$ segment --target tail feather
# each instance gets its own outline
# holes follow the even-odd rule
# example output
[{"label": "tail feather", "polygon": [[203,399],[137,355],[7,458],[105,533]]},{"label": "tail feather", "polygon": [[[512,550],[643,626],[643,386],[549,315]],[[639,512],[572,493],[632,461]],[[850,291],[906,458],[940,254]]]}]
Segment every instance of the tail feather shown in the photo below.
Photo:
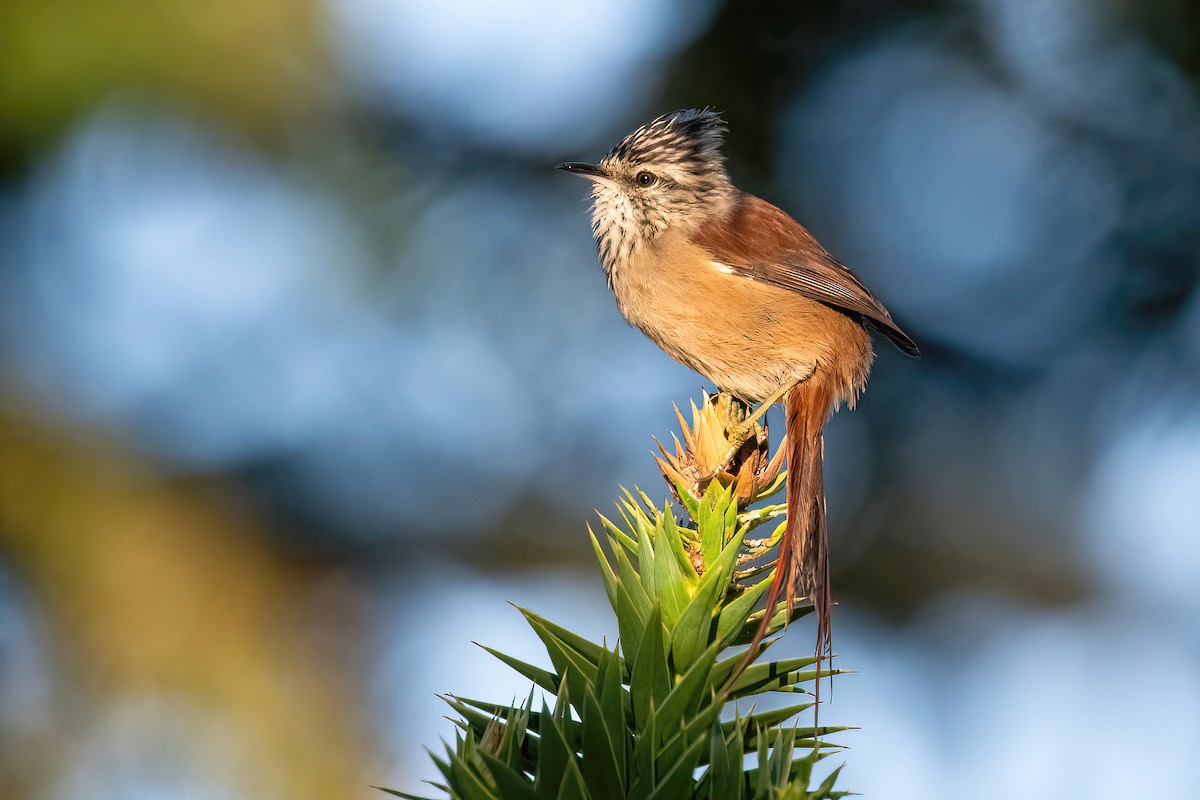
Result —
[{"label": "tail feather", "polygon": [[[831,654],[831,599],[827,534],[823,480],[823,429],[833,398],[831,390],[810,379],[796,386],[785,399],[788,458],[787,496],[787,524],[779,545],[776,573],[767,594],[767,610],[748,652],[752,658],[769,628],[773,611],[783,594],[789,616],[797,597],[806,597],[812,602],[817,620],[816,656],[818,675],[823,661]],[[820,683],[818,678],[816,696],[819,707]]]}]

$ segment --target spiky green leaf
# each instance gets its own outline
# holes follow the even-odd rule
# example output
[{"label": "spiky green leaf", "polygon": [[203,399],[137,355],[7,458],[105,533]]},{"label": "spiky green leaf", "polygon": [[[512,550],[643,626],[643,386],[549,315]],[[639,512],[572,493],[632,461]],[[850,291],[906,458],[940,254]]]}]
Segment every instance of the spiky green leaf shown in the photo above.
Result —
[{"label": "spiky green leaf", "polygon": [[541,668],[534,666],[484,645],[478,645],[483,649],[525,677],[531,680],[539,687],[551,693],[557,690],[559,680],[557,675]]},{"label": "spiky green leaf", "polygon": [[[591,792],[601,798],[625,796],[625,775],[614,746],[614,741],[607,729],[605,716],[596,693],[590,689],[584,697],[582,718],[583,726],[582,757],[580,761],[580,770]],[[619,744],[623,752],[624,744],[623,739]]]},{"label": "spiky green leaf", "polygon": [[665,772],[646,800],[674,800],[691,796],[690,788],[696,783],[693,774],[699,763],[706,741],[705,736],[696,737],[694,741]]},{"label": "spiky green leaf", "polygon": [[635,723],[648,717],[651,706],[657,707],[661,705],[670,690],[670,681],[662,627],[658,608],[656,606],[652,611],[641,641],[638,646],[638,655],[631,672],[630,687]]}]

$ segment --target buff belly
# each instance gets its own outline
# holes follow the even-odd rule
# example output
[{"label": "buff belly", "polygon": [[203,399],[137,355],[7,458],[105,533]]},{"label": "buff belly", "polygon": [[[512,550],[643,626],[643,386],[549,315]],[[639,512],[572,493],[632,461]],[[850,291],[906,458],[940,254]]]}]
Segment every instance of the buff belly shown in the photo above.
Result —
[{"label": "buff belly", "polygon": [[752,401],[761,401],[782,386],[806,378],[829,383],[836,404],[852,403],[865,384],[873,358],[869,335],[859,321],[825,305],[785,289],[720,270],[701,250],[684,244],[634,255],[612,274],[613,291],[623,315],[676,360],[694,369],[722,389]]}]

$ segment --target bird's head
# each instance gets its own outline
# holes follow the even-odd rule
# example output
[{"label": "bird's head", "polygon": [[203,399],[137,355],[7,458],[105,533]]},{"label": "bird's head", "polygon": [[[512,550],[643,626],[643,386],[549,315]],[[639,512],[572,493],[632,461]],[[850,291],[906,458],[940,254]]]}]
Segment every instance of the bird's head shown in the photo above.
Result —
[{"label": "bird's head", "polygon": [[631,132],[596,165],[569,161],[557,167],[593,181],[593,229],[602,263],[611,275],[624,258],[669,229],[692,229],[705,220],[723,213],[732,204],[735,192],[726,173],[721,149],[725,124],[714,111],[689,109],[663,115]]}]

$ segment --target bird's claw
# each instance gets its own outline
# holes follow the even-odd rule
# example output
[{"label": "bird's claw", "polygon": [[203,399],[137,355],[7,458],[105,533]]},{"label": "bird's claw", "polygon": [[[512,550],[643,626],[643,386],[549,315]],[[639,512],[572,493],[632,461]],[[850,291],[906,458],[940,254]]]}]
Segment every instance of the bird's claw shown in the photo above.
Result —
[{"label": "bird's claw", "polygon": [[784,399],[791,390],[811,377],[815,372],[818,362],[814,361],[807,371],[790,382],[783,384],[772,394],[763,400],[750,415],[729,429],[730,447],[712,471],[701,479],[702,485],[706,484],[718,475],[727,470],[739,451],[751,437],[766,433],[759,422],[771,407]]}]

